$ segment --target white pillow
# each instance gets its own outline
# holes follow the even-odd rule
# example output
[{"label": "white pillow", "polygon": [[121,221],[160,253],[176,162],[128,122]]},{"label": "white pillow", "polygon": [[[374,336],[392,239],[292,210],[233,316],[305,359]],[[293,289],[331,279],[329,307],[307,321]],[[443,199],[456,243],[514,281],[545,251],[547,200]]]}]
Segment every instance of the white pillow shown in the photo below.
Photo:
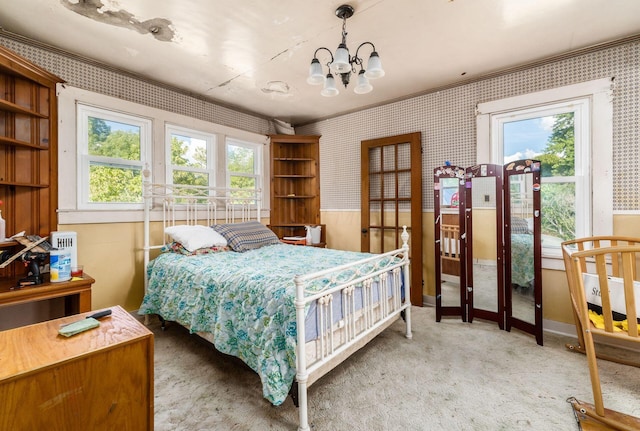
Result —
[{"label": "white pillow", "polygon": [[206,248],[216,246],[227,246],[227,240],[221,235],[213,229],[211,227],[199,225],[176,225],[165,228],[165,233],[172,237],[174,241],[181,243],[183,247],[189,251],[193,251],[202,248]]}]

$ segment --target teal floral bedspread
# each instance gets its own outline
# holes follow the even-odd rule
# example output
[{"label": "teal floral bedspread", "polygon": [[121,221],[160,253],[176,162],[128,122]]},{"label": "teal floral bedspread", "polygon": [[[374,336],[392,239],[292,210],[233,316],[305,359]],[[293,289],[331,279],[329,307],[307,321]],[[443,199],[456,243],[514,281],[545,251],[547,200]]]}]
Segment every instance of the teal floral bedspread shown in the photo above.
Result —
[{"label": "teal floral bedspread", "polygon": [[176,321],[190,327],[191,332],[208,332],[213,334],[215,347],[221,352],[238,357],[259,374],[263,387],[263,396],[276,406],[284,402],[295,377],[296,363],[296,321],[294,276],[313,272],[370,257],[371,254],[279,244],[263,247],[246,253],[226,252],[187,256],[176,253],[163,253],[148,265],[149,285],[139,311],[140,314],[158,314],[167,320]]}]

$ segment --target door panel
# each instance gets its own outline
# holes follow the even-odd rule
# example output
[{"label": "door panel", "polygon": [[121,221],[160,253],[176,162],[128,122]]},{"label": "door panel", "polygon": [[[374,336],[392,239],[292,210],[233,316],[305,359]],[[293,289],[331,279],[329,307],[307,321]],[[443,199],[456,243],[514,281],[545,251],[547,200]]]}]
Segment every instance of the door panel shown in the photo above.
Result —
[{"label": "door panel", "polygon": [[361,175],[362,179],[361,226],[361,250],[365,252],[379,253],[393,250],[402,247],[401,232],[405,224],[410,235],[409,243],[411,264],[411,303],[419,306],[423,305],[422,278],[422,176],[421,133],[416,133],[362,141],[361,146]]}]

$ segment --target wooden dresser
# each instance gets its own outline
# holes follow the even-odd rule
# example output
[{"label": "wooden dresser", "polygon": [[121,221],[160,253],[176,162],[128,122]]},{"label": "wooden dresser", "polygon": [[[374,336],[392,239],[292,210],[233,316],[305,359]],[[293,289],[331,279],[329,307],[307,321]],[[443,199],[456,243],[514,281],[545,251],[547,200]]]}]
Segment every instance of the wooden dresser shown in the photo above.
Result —
[{"label": "wooden dresser", "polygon": [[153,334],[141,323],[119,306],[111,307],[113,314],[100,320],[100,326],[68,338],[58,335],[60,325],[78,320],[92,313],[85,313],[0,332],[0,431],[24,431],[41,430],[56,431],[119,430],[128,431],[153,430]]}]

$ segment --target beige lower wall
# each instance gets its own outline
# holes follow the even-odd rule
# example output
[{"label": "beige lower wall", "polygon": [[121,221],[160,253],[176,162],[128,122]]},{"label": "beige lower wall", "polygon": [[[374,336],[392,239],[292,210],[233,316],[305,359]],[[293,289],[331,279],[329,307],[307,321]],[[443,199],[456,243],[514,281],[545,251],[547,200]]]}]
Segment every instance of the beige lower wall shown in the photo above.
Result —
[{"label": "beige lower wall", "polygon": [[[143,294],[143,230],[142,223],[114,223],[104,224],[61,225],[58,229],[78,232],[78,259],[84,266],[86,272],[95,278],[92,297],[92,305],[94,309],[107,307],[119,304],[129,311],[139,308]],[[322,211],[321,216],[322,223],[326,225],[327,247],[356,251],[360,250],[360,211]],[[572,324],[573,320],[564,271],[543,270],[543,301],[544,319]],[[423,216],[423,272],[424,286],[423,295],[435,296],[433,217],[433,212],[425,212]],[[640,215],[616,215],[614,219],[614,234],[640,237]],[[160,235],[160,224],[155,224],[154,235]]]},{"label": "beige lower wall", "polygon": [[99,224],[60,225],[59,230],[77,232],[78,258],[78,263],[84,265],[84,271],[96,280],[92,290],[92,308],[96,309],[119,305],[128,310],[134,310],[138,308],[142,300],[144,287],[143,270],[143,223],[106,223]]}]

